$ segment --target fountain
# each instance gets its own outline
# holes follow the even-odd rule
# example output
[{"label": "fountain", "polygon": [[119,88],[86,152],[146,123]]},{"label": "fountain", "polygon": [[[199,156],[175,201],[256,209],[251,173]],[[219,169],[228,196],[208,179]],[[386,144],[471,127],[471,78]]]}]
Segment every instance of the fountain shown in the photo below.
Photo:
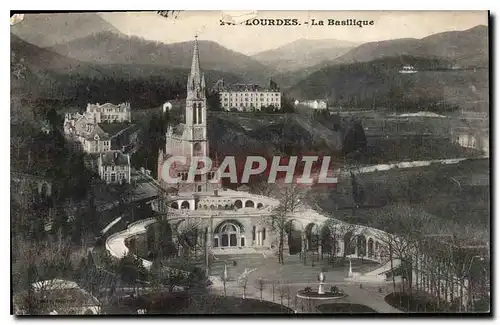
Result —
[{"label": "fountain", "polygon": [[324,272],[320,272],[319,276],[318,277],[319,283],[318,294],[320,294],[320,295],[325,293],[324,290],[324,283],[325,277],[323,273]]},{"label": "fountain", "polygon": [[299,290],[296,296],[301,302],[302,307],[301,310],[307,312],[317,312],[316,308],[316,302],[318,301],[325,302],[329,300],[334,300],[343,298],[347,296],[344,292],[337,287],[336,286],[332,286],[330,291],[325,292],[324,288],[326,277],[324,273],[320,272],[318,276],[318,280],[319,284],[317,291],[312,290],[309,286],[302,290]]}]

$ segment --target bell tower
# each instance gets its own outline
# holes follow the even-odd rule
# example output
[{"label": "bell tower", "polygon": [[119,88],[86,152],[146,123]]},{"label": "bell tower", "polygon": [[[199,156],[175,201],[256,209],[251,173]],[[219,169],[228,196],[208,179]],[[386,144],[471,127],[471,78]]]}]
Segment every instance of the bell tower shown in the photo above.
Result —
[{"label": "bell tower", "polygon": [[[160,149],[158,159],[158,176],[160,183],[164,164],[168,157],[175,156],[185,157],[187,164],[175,164],[169,167],[168,173],[173,177],[177,177],[182,180],[178,185],[179,192],[207,192],[217,188],[219,179],[215,167],[212,161],[212,171],[199,175],[192,181],[188,180],[187,176],[193,157],[197,157],[209,158],[209,144],[207,134],[207,111],[206,88],[205,78],[200,68],[198,40],[196,36],[195,40],[191,68],[187,82],[187,94],[185,108],[185,121],[175,126],[168,125],[166,136],[165,151]],[[165,187],[172,186],[165,183]]]}]

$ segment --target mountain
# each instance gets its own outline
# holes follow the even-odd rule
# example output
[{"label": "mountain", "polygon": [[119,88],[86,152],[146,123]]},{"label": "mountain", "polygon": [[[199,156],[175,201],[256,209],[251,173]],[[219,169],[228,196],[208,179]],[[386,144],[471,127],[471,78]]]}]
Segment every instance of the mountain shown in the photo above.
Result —
[{"label": "mountain", "polygon": [[[76,106],[83,107],[89,102],[117,102],[130,101],[133,108],[148,108],[160,105],[167,100],[185,96],[185,90],[189,68],[170,68],[156,65],[126,64],[101,64],[79,61],[29,43],[11,34],[11,110],[16,117],[29,117],[37,106],[43,111],[49,107],[62,108],[69,106]],[[230,82],[241,82],[242,78],[230,73],[213,70],[205,70],[207,85],[211,85],[221,78]]]},{"label": "mountain", "polygon": [[12,96],[19,96],[23,98],[36,97],[42,96],[46,89],[50,89],[56,82],[54,78],[55,74],[72,74],[89,69],[87,64],[63,56],[46,49],[41,48],[25,41],[16,36],[11,33],[11,90]]},{"label": "mountain", "polygon": [[271,66],[281,72],[294,71],[316,65],[324,61],[331,61],[344,54],[357,45],[353,42],[330,39],[326,40],[301,39],[274,49],[269,50],[252,55],[253,58],[266,65]]},{"label": "mountain", "polygon": [[59,43],[64,43],[96,33],[104,31],[112,32],[119,34],[120,32],[114,27],[103,19],[96,13],[54,13],[40,14],[24,14],[24,20],[17,24],[11,26],[11,33],[28,42],[41,47],[49,47]]},{"label": "mountain", "polygon": [[337,64],[359,62],[366,62],[386,57],[393,57],[403,55],[419,57],[439,57],[451,60],[455,64],[465,67],[488,67],[488,27],[483,25],[479,25],[467,30],[438,33],[421,39],[399,39],[366,43],[359,46],[351,50],[347,53],[336,59],[332,63]]},{"label": "mountain", "polygon": [[289,88],[303,79],[307,78],[310,74],[333,65],[361,62],[367,62],[384,58],[393,57],[399,57],[403,56],[442,60],[448,62],[450,67],[453,65],[464,68],[484,67],[488,67],[488,30],[486,26],[480,25],[464,31],[445,32],[436,34],[420,39],[407,38],[376,42],[365,43],[349,51],[345,54],[333,60],[326,60],[314,65],[292,71],[282,71],[272,77],[283,88]]},{"label": "mountain", "polygon": [[[191,64],[194,41],[169,44],[147,40],[134,36],[119,35],[112,32],[101,32],[95,34],[53,46],[51,50],[60,54],[83,61],[104,64],[132,64],[161,66],[169,68],[190,68]],[[228,49],[212,41],[199,41],[200,58],[201,68],[205,70],[217,70],[225,72],[229,72],[243,76],[245,80],[249,82],[266,83],[271,74],[270,69],[256,60],[237,52]]]},{"label": "mountain", "polygon": [[[450,61],[438,58],[424,58],[408,56],[378,58],[369,62],[361,62],[328,66],[313,73],[290,88],[287,92],[291,98],[304,99],[310,99],[325,98],[325,93],[334,106],[361,107],[385,107],[398,109],[437,110],[435,111],[450,109],[449,105],[469,106],[473,107],[488,103],[488,69],[468,70],[443,70],[450,66]],[[412,65],[420,72],[413,74],[402,74],[398,71],[404,65]]]}]

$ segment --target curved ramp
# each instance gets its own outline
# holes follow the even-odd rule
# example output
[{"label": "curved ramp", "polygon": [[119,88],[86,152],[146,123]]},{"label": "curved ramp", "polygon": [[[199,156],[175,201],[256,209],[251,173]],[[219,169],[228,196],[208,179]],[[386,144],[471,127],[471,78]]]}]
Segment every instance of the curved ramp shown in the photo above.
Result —
[{"label": "curved ramp", "polygon": [[398,268],[401,264],[400,259],[393,259],[392,268],[391,267],[391,262],[390,260],[386,262],[379,267],[369,272],[362,274],[357,273],[353,273],[353,277],[347,278],[344,280],[351,282],[360,282],[377,283],[381,283],[386,282],[386,274],[392,270]]},{"label": "curved ramp", "polygon": [[[136,235],[141,234],[146,232],[146,227],[156,221],[153,217],[148,219],[143,220],[130,224],[125,230],[116,233],[110,236],[106,241],[106,248],[113,257],[120,259],[124,256],[128,254],[129,250],[125,244],[125,240],[130,237]],[[149,261],[142,259],[144,267],[149,268],[153,264]]]}]

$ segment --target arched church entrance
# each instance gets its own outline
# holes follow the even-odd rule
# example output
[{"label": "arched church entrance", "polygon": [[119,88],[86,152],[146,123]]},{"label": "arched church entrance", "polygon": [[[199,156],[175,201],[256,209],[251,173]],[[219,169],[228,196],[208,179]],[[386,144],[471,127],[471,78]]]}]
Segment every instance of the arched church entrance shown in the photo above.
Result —
[{"label": "arched church entrance", "polygon": [[229,247],[238,247],[241,245],[245,245],[244,237],[240,236],[242,230],[240,225],[236,223],[232,222],[223,222],[215,229],[214,238],[214,247],[220,247],[224,248]]}]

